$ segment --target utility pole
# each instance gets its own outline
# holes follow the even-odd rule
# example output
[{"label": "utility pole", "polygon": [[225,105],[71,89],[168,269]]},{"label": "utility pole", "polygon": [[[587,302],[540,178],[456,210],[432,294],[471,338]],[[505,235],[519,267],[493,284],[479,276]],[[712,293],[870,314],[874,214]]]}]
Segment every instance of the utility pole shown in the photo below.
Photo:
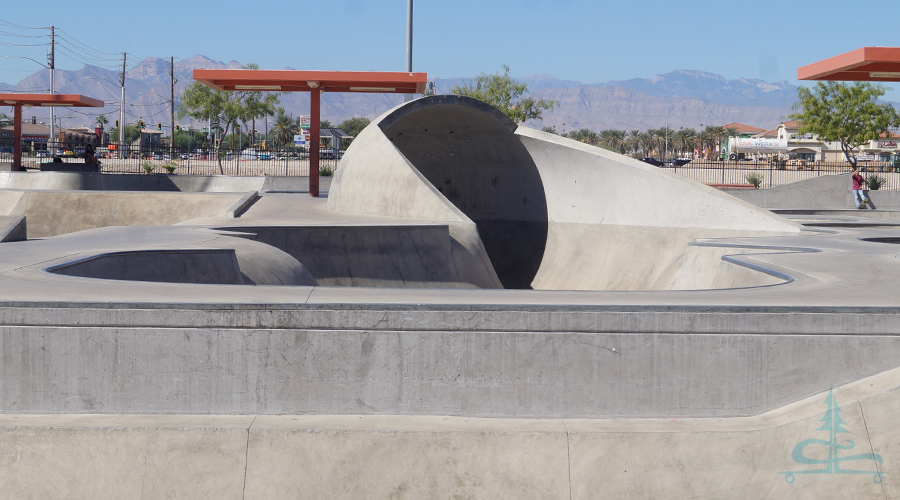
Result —
[{"label": "utility pole", "polygon": [[171,78],[170,97],[170,105],[171,131],[171,139],[170,143],[171,157],[174,161],[175,157],[175,135],[174,100],[174,86],[175,82],[174,71],[174,57],[170,57],[170,74]]},{"label": "utility pole", "polygon": [[[50,77],[50,94],[55,94],[55,26],[51,26],[51,38],[50,53],[48,58]],[[50,119],[51,123],[50,128],[50,133],[49,144],[52,157],[56,155],[56,148],[53,144],[54,138],[56,137],[55,116],[55,107],[50,107]]]},{"label": "utility pole", "polygon": [[[407,5],[407,34],[406,57],[406,71],[410,73],[413,71],[413,0],[408,0]],[[408,102],[413,99],[413,94],[406,94],[404,98],[404,102]]]},{"label": "utility pole", "polygon": [[125,153],[124,145],[125,143],[124,135],[125,129],[125,77],[127,53],[123,52],[123,68],[120,77],[121,94],[120,107],[120,120],[118,130],[118,152],[117,157],[122,160]]}]

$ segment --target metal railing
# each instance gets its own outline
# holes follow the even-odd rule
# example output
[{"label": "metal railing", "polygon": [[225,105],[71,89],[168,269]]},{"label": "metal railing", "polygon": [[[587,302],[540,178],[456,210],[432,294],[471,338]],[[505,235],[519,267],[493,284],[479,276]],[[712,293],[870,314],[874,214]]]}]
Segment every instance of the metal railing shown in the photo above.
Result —
[{"label": "metal railing", "polygon": [[[695,181],[711,185],[749,185],[752,181],[747,177],[753,175],[760,177],[760,189],[801,181],[823,175],[833,175],[849,173],[851,167],[848,162],[820,162],[789,160],[783,162],[694,160],[684,165],[677,166],[667,163],[660,168]],[[888,162],[858,162],[862,174],[865,178],[876,176],[884,180],[881,190],[900,190],[900,167]]]},{"label": "metal railing", "polygon": [[[275,175],[284,176],[309,176],[309,153],[297,148],[283,148],[263,150],[221,148],[218,160],[214,150],[200,149],[175,148],[173,156],[171,147],[165,145],[139,146],[125,147],[122,152],[110,144],[111,149],[103,146],[96,146],[96,155],[101,163],[101,173],[167,173],[166,167],[174,167],[173,174],[190,175],[215,175],[219,174],[243,176]],[[22,165],[26,170],[40,170],[41,164],[57,161],[77,163],[84,163],[84,145],[51,144],[45,149],[36,149],[29,145],[23,146]],[[335,171],[343,152],[325,148],[319,155],[320,172],[326,170]],[[0,162],[11,162],[13,158],[12,145],[0,142]],[[54,145],[56,154],[52,154]]]}]

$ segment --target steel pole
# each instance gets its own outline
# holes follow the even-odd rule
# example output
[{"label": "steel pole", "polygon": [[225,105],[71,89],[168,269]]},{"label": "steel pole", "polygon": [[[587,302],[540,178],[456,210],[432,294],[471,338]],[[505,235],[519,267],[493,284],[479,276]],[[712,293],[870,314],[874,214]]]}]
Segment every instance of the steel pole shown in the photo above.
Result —
[{"label": "steel pole", "polygon": [[[413,71],[413,0],[408,0],[407,5],[407,33],[406,56],[406,71],[410,73]],[[404,98],[405,103],[412,100],[414,94],[406,94]]]},{"label": "steel pole", "polygon": [[[50,94],[55,94],[55,26],[51,26],[51,48],[49,61],[50,83]],[[55,107],[50,107],[50,122],[51,120],[50,131],[49,146],[52,156],[56,156],[56,148],[53,143],[56,134],[55,119]]]},{"label": "steel pole", "polygon": [[321,91],[316,88],[311,89],[310,124],[309,171],[309,193],[311,197],[319,197],[319,148],[320,126],[320,97]]}]

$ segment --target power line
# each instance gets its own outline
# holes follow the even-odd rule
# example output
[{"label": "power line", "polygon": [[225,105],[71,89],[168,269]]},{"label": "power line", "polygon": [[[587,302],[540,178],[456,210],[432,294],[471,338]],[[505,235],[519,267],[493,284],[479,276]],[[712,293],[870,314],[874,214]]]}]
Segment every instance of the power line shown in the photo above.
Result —
[{"label": "power line", "polygon": [[43,30],[51,29],[48,27],[29,27],[20,25],[3,20],[0,20],[0,24],[5,26],[10,27],[17,29]]}]

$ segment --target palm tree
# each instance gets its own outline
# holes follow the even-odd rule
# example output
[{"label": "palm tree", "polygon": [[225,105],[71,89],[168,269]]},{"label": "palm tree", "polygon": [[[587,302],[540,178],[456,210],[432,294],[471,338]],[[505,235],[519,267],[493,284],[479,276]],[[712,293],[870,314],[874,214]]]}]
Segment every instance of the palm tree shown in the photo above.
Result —
[{"label": "palm tree", "polygon": [[632,155],[635,155],[640,148],[640,140],[641,130],[631,130],[628,135],[628,139],[627,139]]},{"label": "palm tree", "polygon": [[640,145],[642,156],[646,157],[650,155],[653,149],[652,149],[655,143],[655,136],[651,132],[652,128],[647,131],[640,134]]},{"label": "palm tree", "polygon": [[697,133],[692,127],[687,129],[682,129],[676,132],[676,146],[683,158],[685,152],[692,150],[697,138]]},{"label": "palm tree", "polygon": [[600,144],[612,150],[620,153],[624,153],[627,144],[626,139],[626,131],[622,130],[608,129],[600,132]]},{"label": "palm tree", "polygon": [[283,108],[278,108],[274,124],[273,123],[272,132],[273,138],[277,146],[282,147],[290,141],[292,140],[296,130],[298,129],[298,125],[290,116],[285,113]]},{"label": "palm tree", "polygon": [[600,139],[600,135],[593,131],[587,128],[583,128],[577,131],[573,131],[568,134],[568,138],[587,144],[591,145],[595,145],[599,143]]},{"label": "palm tree", "polygon": [[675,131],[668,127],[664,126],[657,130],[658,136],[663,146],[660,149],[660,154],[664,154],[673,149],[674,149],[674,145]]}]

